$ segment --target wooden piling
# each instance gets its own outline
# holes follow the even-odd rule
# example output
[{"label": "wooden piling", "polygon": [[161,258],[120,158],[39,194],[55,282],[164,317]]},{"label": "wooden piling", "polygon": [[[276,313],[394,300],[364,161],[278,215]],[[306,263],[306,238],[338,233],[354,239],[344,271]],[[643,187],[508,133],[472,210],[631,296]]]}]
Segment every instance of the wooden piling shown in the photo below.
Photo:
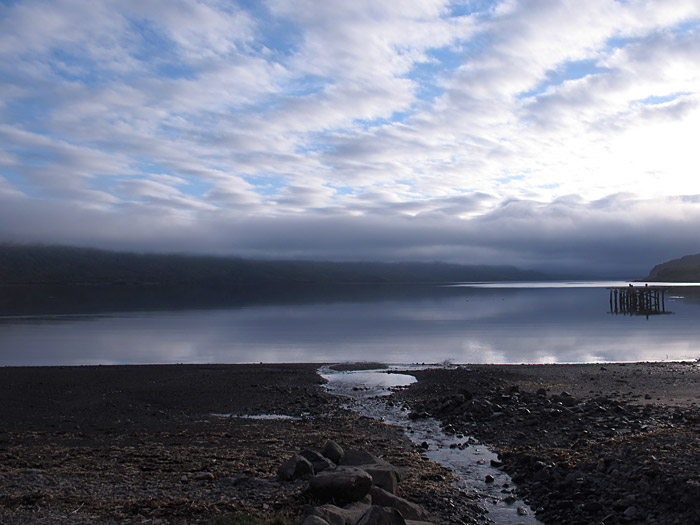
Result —
[{"label": "wooden piling", "polygon": [[610,313],[630,315],[644,315],[646,316],[666,313],[665,302],[665,297],[666,289],[652,286],[636,287],[631,284],[626,287],[611,287],[609,295]]}]

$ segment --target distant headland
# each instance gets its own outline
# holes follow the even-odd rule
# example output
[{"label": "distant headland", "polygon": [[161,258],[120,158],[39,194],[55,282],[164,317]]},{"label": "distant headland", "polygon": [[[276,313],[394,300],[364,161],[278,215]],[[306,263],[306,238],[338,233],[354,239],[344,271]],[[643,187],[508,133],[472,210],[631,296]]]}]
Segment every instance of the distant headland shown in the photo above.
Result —
[{"label": "distant headland", "polygon": [[700,282],[700,254],[683,256],[682,258],[671,260],[655,266],[647,277],[642,280],[656,282]]}]

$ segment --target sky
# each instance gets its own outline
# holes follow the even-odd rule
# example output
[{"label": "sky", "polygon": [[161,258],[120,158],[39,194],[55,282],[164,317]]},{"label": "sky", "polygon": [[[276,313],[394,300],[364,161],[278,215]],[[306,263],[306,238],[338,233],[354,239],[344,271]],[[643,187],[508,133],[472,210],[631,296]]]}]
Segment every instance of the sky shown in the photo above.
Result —
[{"label": "sky", "polygon": [[124,250],[232,255],[253,258],[400,261],[443,261],[467,264],[510,264],[530,269],[639,277],[664,260],[700,252],[700,0],[419,0],[391,1],[365,0],[0,0],[0,241],[75,245]]}]

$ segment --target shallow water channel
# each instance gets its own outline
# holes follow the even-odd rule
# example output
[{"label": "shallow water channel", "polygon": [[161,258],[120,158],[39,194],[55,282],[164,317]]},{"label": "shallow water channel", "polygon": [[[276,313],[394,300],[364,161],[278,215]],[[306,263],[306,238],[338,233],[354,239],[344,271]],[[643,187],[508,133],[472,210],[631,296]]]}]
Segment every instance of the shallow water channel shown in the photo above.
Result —
[{"label": "shallow water channel", "polygon": [[[424,453],[429,459],[450,469],[460,480],[456,485],[462,490],[478,497],[488,512],[487,518],[495,524],[514,525],[532,525],[541,523],[534,516],[534,511],[514,496],[514,484],[507,474],[491,466],[491,460],[497,460],[497,456],[486,447],[463,435],[447,435],[441,431],[439,422],[429,418],[411,422],[405,408],[386,403],[383,397],[390,395],[393,389],[407,386],[417,380],[412,375],[389,372],[389,369],[336,371],[329,366],[323,366],[318,372],[328,381],[327,387],[330,392],[348,399],[348,407],[364,415],[378,419],[386,423],[402,427],[413,442],[427,448]],[[405,366],[396,369],[406,370]]]}]

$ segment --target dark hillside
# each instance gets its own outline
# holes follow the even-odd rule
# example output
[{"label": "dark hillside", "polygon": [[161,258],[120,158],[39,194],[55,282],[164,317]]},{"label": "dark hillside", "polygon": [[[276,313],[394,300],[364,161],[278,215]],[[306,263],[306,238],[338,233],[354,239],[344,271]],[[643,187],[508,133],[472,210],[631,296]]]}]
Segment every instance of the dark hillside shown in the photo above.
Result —
[{"label": "dark hillside", "polygon": [[397,263],[286,261],[265,261],[223,257],[174,254],[152,254],[117,252],[103,250],[60,246],[48,246],[0,244],[0,285],[195,285],[233,286],[284,283],[387,283],[442,282],[544,279],[544,275],[507,266],[472,266],[438,263]]},{"label": "dark hillside", "polygon": [[700,254],[686,256],[660,264],[654,267],[648,277],[643,280],[662,282],[700,282]]}]

